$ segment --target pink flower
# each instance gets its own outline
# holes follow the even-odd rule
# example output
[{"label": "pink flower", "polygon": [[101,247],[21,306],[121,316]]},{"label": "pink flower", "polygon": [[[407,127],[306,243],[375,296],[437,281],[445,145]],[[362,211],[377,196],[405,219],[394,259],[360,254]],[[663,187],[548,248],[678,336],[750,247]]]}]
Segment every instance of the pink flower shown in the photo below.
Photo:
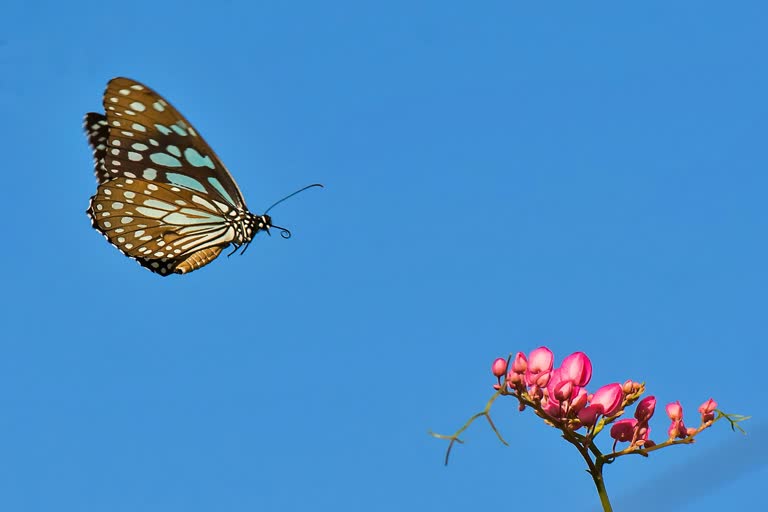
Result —
[{"label": "pink flower", "polygon": [[563,378],[563,372],[561,367],[549,372],[549,380],[546,387],[550,400],[553,400],[557,402],[564,401],[568,401],[574,395],[578,388],[574,388],[573,384],[568,380]]},{"label": "pink flower", "polygon": [[588,427],[592,427],[597,421],[598,416],[602,413],[602,405],[598,404],[591,404],[578,411],[578,418],[582,426]]},{"label": "pink flower", "polygon": [[673,420],[668,430],[668,435],[669,439],[673,439],[678,438],[683,439],[688,436],[688,430],[685,426],[682,420]]},{"label": "pink flower", "polygon": [[592,367],[591,362],[584,352],[575,352],[564,359],[560,367],[563,371],[564,375],[563,379],[570,380],[575,386],[584,387],[589,383],[592,373]]},{"label": "pink flower", "polygon": [[516,373],[521,374],[525,372],[528,367],[528,363],[526,357],[522,352],[518,352],[515,357],[512,364],[512,371]]},{"label": "pink flower", "polygon": [[526,374],[526,383],[530,386],[535,384],[543,387],[547,385],[548,374],[552,370],[554,358],[552,353],[547,347],[539,347],[531,352],[528,356]]},{"label": "pink flower", "polygon": [[703,414],[706,413],[710,413],[714,412],[717,408],[717,402],[716,402],[711,398],[706,401],[699,407],[698,411]]},{"label": "pink flower", "polygon": [[492,371],[493,375],[499,378],[506,374],[507,367],[507,363],[506,359],[502,358],[497,358],[492,365]]},{"label": "pink flower", "polygon": [[645,426],[640,426],[641,424],[638,424],[637,428],[638,438],[636,444],[641,446],[650,447],[654,445],[654,443],[648,439],[651,429],[647,424],[643,424]]},{"label": "pink flower", "polygon": [[528,371],[538,373],[552,370],[554,358],[552,352],[546,347],[539,347],[531,352],[528,358]]},{"label": "pink flower", "polygon": [[703,423],[707,423],[713,421],[715,416],[714,413],[716,411],[718,403],[711,398],[710,398],[700,406],[698,410],[701,414]]},{"label": "pink flower", "polygon": [[650,420],[654,413],[656,404],[656,400],[654,396],[648,396],[639,402],[635,412],[635,418],[642,422],[646,422]]},{"label": "pink flower", "polygon": [[533,384],[535,385],[530,386],[528,390],[529,395],[533,401],[541,400],[543,398],[544,392],[543,394],[543,389],[537,385]]},{"label": "pink flower", "polygon": [[624,419],[614,422],[610,431],[610,436],[617,441],[624,442],[632,441],[635,427],[637,424],[637,420],[633,418],[627,418],[629,419]]},{"label": "pink flower", "polygon": [[[532,385],[534,385],[543,388],[547,387],[551,377],[552,373],[551,371],[546,371],[548,372],[543,372],[534,376]],[[526,373],[526,382],[528,377],[528,373]]]},{"label": "pink flower", "polygon": [[572,411],[578,411],[586,406],[589,398],[587,392],[585,388],[576,388],[577,390],[574,397],[572,394],[571,405],[570,407]]},{"label": "pink flower", "polygon": [[510,370],[507,374],[507,383],[511,389],[517,387],[517,384],[521,384],[523,381],[523,376],[520,374]]},{"label": "pink flower", "polygon": [[666,412],[669,418],[674,421],[678,421],[682,420],[683,416],[682,406],[681,406],[679,401],[675,401],[677,402],[669,403],[666,407]]},{"label": "pink flower", "polygon": [[548,399],[544,399],[542,402],[542,409],[550,416],[559,420],[562,416],[562,409],[559,403],[553,400]]},{"label": "pink flower", "polygon": [[591,405],[600,405],[602,409],[601,413],[606,416],[610,416],[616,413],[621,407],[624,397],[621,384],[615,383],[603,386],[594,393],[591,401]]},{"label": "pink flower", "polygon": [[554,395],[555,399],[561,402],[569,401],[574,391],[574,387],[571,381],[566,380],[564,381],[560,381],[554,389]]}]

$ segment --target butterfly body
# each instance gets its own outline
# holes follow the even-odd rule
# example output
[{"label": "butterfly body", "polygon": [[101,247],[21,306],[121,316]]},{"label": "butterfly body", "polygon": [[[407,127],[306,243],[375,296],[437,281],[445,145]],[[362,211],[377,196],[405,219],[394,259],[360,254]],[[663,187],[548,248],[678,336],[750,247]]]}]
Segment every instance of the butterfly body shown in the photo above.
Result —
[{"label": "butterfly body", "polygon": [[269,231],[273,223],[268,215],[254,215],[247,208],[238,186],[218,157],[186,119],[162,97],[144,85],[126,78],[116,78],[110,81],[104,95],[105,114],[93,113],[86,114],[84,123],[89,142],[93,150],[98,188],[90,203],[87,213],[94,227],[125,255],[135,259],[143,266],[160,275],[181,274],[193,271],[211,262],[230,244],[237,248],[248,245],[259,231]]}]

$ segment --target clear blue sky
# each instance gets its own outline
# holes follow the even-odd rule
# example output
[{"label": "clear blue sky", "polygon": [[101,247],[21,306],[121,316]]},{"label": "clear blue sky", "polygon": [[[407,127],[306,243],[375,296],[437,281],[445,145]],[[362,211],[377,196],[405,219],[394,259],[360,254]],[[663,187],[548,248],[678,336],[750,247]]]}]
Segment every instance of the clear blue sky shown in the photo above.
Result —
[{"label": "clear blue sky", "polygon": [[[676,511],[752,509],[767,481],[764,404],[768,284],[768,67],[768,6],[763,2],[547,2],[315,2],[13,2],[4,4],[0,30],[0,134],[2,142],[2,340],[0,344],[0,509],[11,512],[307,511],[474,510],[547,506],[589,511],[597,498],[576,454],[550,430],[502,401],[494,417],[514,446],[503,448],[482,423],[469,431],[448,468],[441,466],[445,443],[427,437],[427,429],[449,433],[483,405],[491,392],[490,362],[497,356],[546,344],[561,358],[578,349],[591,355],[596,383],[643,379],[662,404],[680,398],[691,421],[696,407],[712,395],[728,411],[755,415],[747,439],[720,426],[697,443],[608,467],[607,483],[616,500],[641,492],[658,511],[676,499]],[[260,236],[243,257],[222,258],[192,275],[161,279],[121,255],[92,229],[84,212],[95,189],[90,151],[80,127],[83,113],[100,109],[103,86],[115,75],[143,81],[169,98],[200,130],[235,176],[251,209],[259,213],[279,197],[318,180],[328,188],[306,192],[272,211],[274,222],[293,230],[292,240]],[[662,437],[668,423],[659,413],[652,437]]]}]

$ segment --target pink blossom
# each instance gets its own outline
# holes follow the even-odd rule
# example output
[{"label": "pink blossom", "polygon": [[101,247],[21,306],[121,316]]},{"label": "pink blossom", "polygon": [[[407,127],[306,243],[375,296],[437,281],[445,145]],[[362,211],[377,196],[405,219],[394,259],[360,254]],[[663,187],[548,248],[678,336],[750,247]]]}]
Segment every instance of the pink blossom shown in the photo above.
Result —
[{"label": "pink blossom", "polygon": [[[544,372],[537,374],[533,380],[533,385],[535,385],[542,388],[546,388],[550,380],[552,374],[551,371]],[[526,379],[528,378],[528,374],[526,372]]]},{"label": "pink blossom", "polygon": [[502,358],[497,358],[492,365],[492,371],[493,375],[499,378],[505,375],[507,368],[507,363],[506,359]]},{"label": "pink blossom", "polygon": [[541,400],[544,395],[542,387],[539,386],[534,384],[528,390],[528,392],[533,401]]},{"label": "pink blossom", "polygon": [[550,416],[554,418],[560,419],[562,415],[562,409],[559,403],[553,400],[548,399],[544,399],[541,404],[544,411]]},{"label": "pink blossom", "polygon": [[520,374],[510,370],[507,374],[507,382],[510,387],[513,388],[517,387],[517,384],[521,384],[523,381],[523,376]]},{"label": "pink blossom", "polygon": [[567,381],[560,381],[554,389],[554,395],[555,399],[561,402],[569,401],[574,391],[574,387],[571,381],[565,380]]},{"label": "pink blossom", "polygon": [[710,398],[700,406],[698,410],[701,414],[703,423],[707,423],[713,421],[715,416],[714,412],[716,411],[718,403],[711,398]]},{"label": "pink blossom", "polygon": [[577,390],[575,394],[572,398],[570,407],[572,411],[578,411],[585,407],[589,399],[589,396],[585,388],[576,388]]},{"label": "pink blossom", "polygon": [[647,447],[650,447],[654,445],[654,443],[648,439],[651,429],[647,424],[638,424],[637,429],[638,438],[636,444]]},{"label": "pink blossom", "polygon": [[549,372],[550,377],[547,385],[548,391],[552,394],[554,393],[554,389],[560,385],[563,380],[562,375],[562,369],[558,368]]},{"label": "pink blossom", "polygon": [[666,408],[666,412],[669,418],[674,421],[678,421],[682,420],[683,416],[682,406],[679,401],[667,404]]},{"label": "pink blossom", "polygon": [[[563,378],[563,373],[561,368],[558,368],[549,372],[549,380],[546,387],[550,400],[554,400],[558,402],[562,400],[569,400],[574,391],[573,384]],[[566,384],[571,384],[567,395],[562,392],[562,387]]]},{"label": "pink blossom", "polygon": [[560,367],[564,373],[564,379],[569,380],[576,386],[583,387],[589,383],[592,373],[592,367],[591,362],[584,352],[575,352],[564,359]]},{"label": "pink blossom", "polygon": [[654,413],[656,404],[656,400],[654,396],[648,396],[640,401],[636,409],[635,413],[635,417],[641,422],[646,422],[650,420]]},{"label": "pink blossom", "polygon": [[546,347],[539,347],[531,352],[528,358],[528,371],[535,373],[545,372],[552,370],[554,358],[553,353]]},{"label": "pink blossom", "polygon": [[599,404],[591,404],[578,411],[578,418],[582,426],[588,427],[592,427],[597,421],[598,416],[602,413],[603,407]]},{"label": "pink blossom", "polygon": [[531,352],[528,356],[526,374],[526,383],[530,386],[536,384],[543,387],[547,385],[548,374],[552,370],[554,358],[553,353],[546,347],[539,347]]},{"label": "pink blossom", "polygon": [[616,413],[621,407],[624,397],[621,384],[616,383],[603,386],[594,393],[591,402],[592,405],[600,405],[602,408],[602,414],[606,416],[610,416]]},{"label": "pink blossom", "polygon": [[525,355],[521,352],[517,352],[512,364],[512,371],[516,373],[521,374],[525,372],[528,367],[528,363]]},{"label": "pink blossom", "polygon": [[714,412],[717,408],[717,402],[710,398],[701,405],[698,410],[702,414],[706,413],[710,413]]},{"label": "pink blossom", "polygon": [[627,442],[632,440],[633,438],[635,426],[637,425],[637,420],[633,418],[629,418],[616,421],[613,424],[610,431],[610,436],[614,439],[621,442]]},{"label": "pink blossom", "polygon": [[688,435],[688,430],[685,426],[682,420],[673,420],[668,430],[668,435],[669,439],[679,438],[682,439],[686,438]]}]

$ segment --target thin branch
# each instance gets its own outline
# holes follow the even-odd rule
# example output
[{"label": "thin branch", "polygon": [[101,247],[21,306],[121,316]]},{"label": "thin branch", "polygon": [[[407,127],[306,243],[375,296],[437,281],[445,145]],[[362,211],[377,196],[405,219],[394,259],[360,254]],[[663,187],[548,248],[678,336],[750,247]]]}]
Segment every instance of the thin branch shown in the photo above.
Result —
[{"label": "thin branch", "polygon": [[472,416],[461,428],[451,435],[447,435],[439,434],[431,431],[427,432],[435,438],[449,440],[449,444],[445,458],[445,465],[448,466],[449,457],[454,444],[457,442],[463,445],[464,441],[459,438],[459,437],[474,421],[481,417],[486,417],[492,429],[499,439],[505,446],[509,446],[502,436],[492,420],[490,414],[490,410],[495,400],[502,395],[502,390],[498,390],[488,401],[483,411]]}]

